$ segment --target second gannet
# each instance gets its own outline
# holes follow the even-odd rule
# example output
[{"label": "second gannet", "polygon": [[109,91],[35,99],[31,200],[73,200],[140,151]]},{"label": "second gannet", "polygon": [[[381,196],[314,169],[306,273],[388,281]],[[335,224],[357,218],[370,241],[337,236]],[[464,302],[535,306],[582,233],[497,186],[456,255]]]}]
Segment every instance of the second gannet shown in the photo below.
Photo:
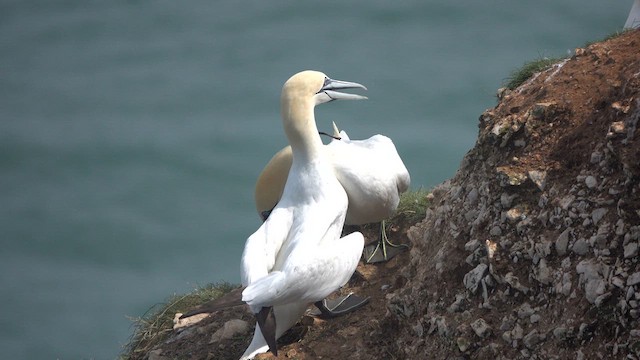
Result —
[{"label": "second gannet", "polygon": [[[379,134],[364,140],[351,140],[345,131],[339,131],[334,122],[333,140],[323,148],[330,160],[339,181],[346,191],[349,201],[345,224],[354,225],[381,222],[381,238],[378,244],[367,251],[365,258],[369,263],[375,256],[379,262],[392,257],[387,254],[386,245],[397,246],[390,243],[386,237],[384,221],[392,216],[398,206],[401,194],[409,188],[410,176],[391,139]],[[255,206],[263,221],[279,201],[292,160],[291,148],[287,146],[274,155],[258,177],[255,190]],[[381,254],[376,251],[380,249]]]},{"label": "second gannet", "polygon": [[281,112],[284,129],[292,150],[292,163],[280,200],[269,217],[256,232],[247,239],[241,261],[242,284],[246,287],[242,293],[243,300],[248,303],[258,319],[253,339],[241,359],[251,359],[257,354],[270,350],[277,354],[276,339],[300,318],[309,303],[320,301],[346,283],[355,270],[364,245],[362,233],[356,232],[340,238],[347,210],[348,202],[345,191],[336,178],[318,133],[314,115],[314,106],[334,100],[366,98],[358,95],[342,93],[336,90],[352,88],[366,88],[360,84],[333,80],[318,71],[304,71],[291,77],[283,86],[281,98]]}]

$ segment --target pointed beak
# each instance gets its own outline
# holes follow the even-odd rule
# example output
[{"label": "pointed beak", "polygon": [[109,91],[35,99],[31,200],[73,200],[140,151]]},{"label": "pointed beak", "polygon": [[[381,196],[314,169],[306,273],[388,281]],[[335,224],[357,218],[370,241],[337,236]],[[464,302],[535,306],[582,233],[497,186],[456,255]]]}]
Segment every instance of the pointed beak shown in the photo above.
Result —
[{"label": "pointed beak", "polygon": [[355,94],[345,93],[336,90],[361,88],[360,89],[368,90],[367,88],[359,83],[336,80],[331,79],[327,77],[322,88],[320,90],[316,95],[318,98],[318,103],[322,103],[331,101],[336,100],[356,100],[367,99],[367,97]]}]

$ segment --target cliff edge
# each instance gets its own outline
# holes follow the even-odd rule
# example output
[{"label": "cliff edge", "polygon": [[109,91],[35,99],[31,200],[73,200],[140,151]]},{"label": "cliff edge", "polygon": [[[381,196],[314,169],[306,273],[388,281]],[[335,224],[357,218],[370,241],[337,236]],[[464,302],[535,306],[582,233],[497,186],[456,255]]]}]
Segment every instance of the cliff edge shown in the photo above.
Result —
[{"label": "cliff edge", "polygon": [[[391,241],[411,243],[411,249],[385,264],[361,265],[344,291],[371,296],[371,304],[355,313],[329,321],[306,317],[280,341],[279,359],[386,359],[459,358],[468,359],[547,359],[640,358],[640,143],[640,31],[636,30],[577,50],[575,55],[538,73],[514,90],[500,90],[498,105],[479,116],[479,138],[452,179],[434,188],[425,218],[417,224],[405,221],[392,226]],[[131,352],[125,358],[172,359],[238,359],[254,333],[252,317],[243,306],[207,315],[195,324],[168,329],[162,341],[147,352]],[[375,239],[374,230],[368,230],[367,238]],[[270,353],[257,358],[274,359]]]}]

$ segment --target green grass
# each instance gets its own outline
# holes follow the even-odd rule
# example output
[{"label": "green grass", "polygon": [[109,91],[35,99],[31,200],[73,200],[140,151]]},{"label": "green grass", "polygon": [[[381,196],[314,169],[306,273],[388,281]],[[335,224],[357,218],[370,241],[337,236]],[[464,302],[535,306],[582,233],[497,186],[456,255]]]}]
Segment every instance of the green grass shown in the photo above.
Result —
[{"label": "green grass", "polygon": [[210,284],[203,287],[197,288],[191,293],[183,295],[173,295],[166,302],[154,305],[141,317],[133,319],[135,330],[120,359],[125,360],[144,358],[154,347],[164,341],[173,328],[173,318],[177,312],[185,312],[197,306],[206,302],[220,297],[238,286],[224,282],[216,284]]},{"label": "green grass", "polygon": [[[535,73],[543,71],[548,69],[555,64],[567,58],[565,57],[554,57],[550,58],[546,57],[541,57],[541,58],[527,62],[520,68],[511,72],[511,74],[507,77],[505,87],[512,91],[532,77]],[[585,48],[595,43],[603,42],[612,39],[621,35],[633,29],[626,29],[624,30],[616,31],[599,40],[587,42],[583,47]]]},{"label": "green grass", "polygon": [[532,77],[535,73],[543,71],[549,68],[563,59],[564,58],[549,58],[546,57],[527,62],[521,68],[514,71],[510,74],[505,85],[509,90],[513,90],[525,82]]},{"label": "green grass", "polygon": [[425,218],[427,209],[429,204],[427,196],[430,192],[421,188],[416,190],[410,190],[402,194],[401,195],[398,207],[394,216],[386,222],[393,224],[397,224],[401,222],[405,222],[408,224],[413,224],[417,223]]}]

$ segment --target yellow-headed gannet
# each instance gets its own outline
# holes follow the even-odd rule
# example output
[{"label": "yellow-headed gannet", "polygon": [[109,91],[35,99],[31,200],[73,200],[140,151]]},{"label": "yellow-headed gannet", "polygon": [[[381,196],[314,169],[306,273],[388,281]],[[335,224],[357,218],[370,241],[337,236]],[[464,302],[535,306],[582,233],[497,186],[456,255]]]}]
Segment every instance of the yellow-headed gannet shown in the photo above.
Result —
[{"label": "yellow-headed gannet", "polygon": [[334,100],[366,98],[358,95],[342,93],[335,90],[354,88],[366,88],[360,84],[333,80],[317,71],[304,71],[293,76],[284,84],[281,97],[281,113],[285,132],[292,149],[292,163],[280,200],[269,217],[256,232],[247,239],[242,257],[241,272],[243,285],[247,288],[242,292],[243,299],[257,315],[258,322],[253,339],[241,359],[252,359],[256,354],[268,351],[277,352],[275,341],[300,318],[309,303],[318,302],[347,282],[355,270],[364,245],[362,233],[354,232],[340,239],[348,204],[347,195],[335,176],[330,161],[325,153],[315,122],[314,106]]},{"label": "yellow-headed gannet", "polygon": [[[382,135],[375,135],[365,140],[350,140],[345,131],[339,131],[334,123],[334,139],[324,147],[339,181],[346,191],[349,202],[345,224],[352,225],[381,222],[381,238],[378,244],[368,249],[365,258],[370,263],[375,256],[377,261],[387,260],[386,244],[396,246],[387,241],[384,220],[391,217],[399,204],[400,194],[406,191],[410,184],[410,176],[391,139]],[[279,201],[292,160],[291,148],[287,146],[275,154],[258,177],[255,190],[255,202],[257,211],[263,220],[268,216],[269,212]],[[382,255],[376,251],[382,247]]]}]

